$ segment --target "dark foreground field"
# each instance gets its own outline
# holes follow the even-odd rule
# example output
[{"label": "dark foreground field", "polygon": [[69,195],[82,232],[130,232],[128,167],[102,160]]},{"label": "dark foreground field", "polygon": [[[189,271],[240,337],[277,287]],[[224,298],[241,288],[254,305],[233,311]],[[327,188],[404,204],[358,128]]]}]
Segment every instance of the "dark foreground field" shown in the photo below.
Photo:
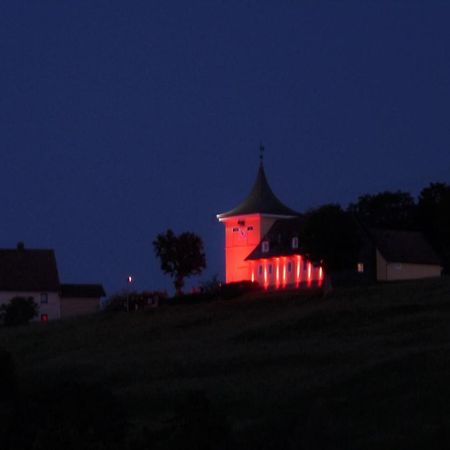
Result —
[{"label": "dark foreground field", "polygon": [[155,311],[130,314],[118,313],[71,321],[33,325],[16,329],[0,329],[0,346],[12,353],[19,382],[17,394],[2,386],[3,396],[14,398],[14,402],[4,408],[4,418],[10,412],[15,419],[3,419],[0,424],[10,427],[7,444],[12,448],[37,448],[223,449],[407,449],[446,448],[450,443],[450,279],[434,281],[339,289],[328,297],[287,293],[191,305],[167,306]]}]

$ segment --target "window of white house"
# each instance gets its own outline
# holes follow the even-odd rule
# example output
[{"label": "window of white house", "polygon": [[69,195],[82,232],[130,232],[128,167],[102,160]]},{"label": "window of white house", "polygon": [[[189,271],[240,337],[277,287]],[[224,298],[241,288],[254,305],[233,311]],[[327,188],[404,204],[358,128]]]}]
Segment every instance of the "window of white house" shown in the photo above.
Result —
[{"label": "window of white house", "polygon": [[41,293],[40,298],[40,303],[43,304],[47,304],[48,302],[48,294],[46,293]]},{"label": "window of white house", "polygon": [[262,244],[262,252],[265,253],[269,252],[269,242],[267,241],[263,241]]},{"label": "window of white house", "polygon": [[361,263],[357,263],[357,269],[358,273],[363,273],[364,271],[364,264],[360,262]]},{"label": "window of white house", "polygon": [[298,237],[293,237],[292,240],[292,247],[293,249],[297,249],[299,244]]},{"label": "window of white house", "polygon": [[268,272],[270,276],[272,273],[272,264],[269,264],[268,268]]},{"label": "window of white house", "polygon": [[290,274],[292,271],[292,262],[288,262],[287,266],[287,270]]},{"label": "window of white house", "polygon": [[260,275],[262,275],[263,271],[263,267],[261,264],[258,269],[259,276]]}]

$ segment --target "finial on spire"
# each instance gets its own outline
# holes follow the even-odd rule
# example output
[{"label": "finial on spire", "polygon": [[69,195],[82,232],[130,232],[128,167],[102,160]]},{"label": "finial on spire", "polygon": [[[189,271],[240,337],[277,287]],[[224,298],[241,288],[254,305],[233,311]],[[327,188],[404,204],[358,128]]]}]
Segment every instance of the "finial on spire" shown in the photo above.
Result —
[{"label": "finial on spire", "polygon": [[259,148],[260,152],[260,156],[259,156],[261,163],[263,160],[264,156],[263,154],[265,149],[262,143],[261,143]]}]

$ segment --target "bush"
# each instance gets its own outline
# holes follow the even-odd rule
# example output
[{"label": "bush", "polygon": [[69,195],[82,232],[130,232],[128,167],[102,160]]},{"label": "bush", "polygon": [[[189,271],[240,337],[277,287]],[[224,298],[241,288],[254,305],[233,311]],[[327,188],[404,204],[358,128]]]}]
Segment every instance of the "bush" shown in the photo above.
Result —
[{"label": "bush", "polygon": [[25,298],[23,297],[13,297],[8,304],[2,305],[1,312],[5,326],[16,326],[26,324],[37,315],[38,311],[38,305],[34,301],[32,297]]},{"label": "bush", "polygon": [[110,312],[132,312],[158,306],[161,302],[167,298],[167,293],[160,291],[145,291],[139,292],[133,291],[131,292],[120,292],[113,295],[108,299],[105,305],[105,311]]}]

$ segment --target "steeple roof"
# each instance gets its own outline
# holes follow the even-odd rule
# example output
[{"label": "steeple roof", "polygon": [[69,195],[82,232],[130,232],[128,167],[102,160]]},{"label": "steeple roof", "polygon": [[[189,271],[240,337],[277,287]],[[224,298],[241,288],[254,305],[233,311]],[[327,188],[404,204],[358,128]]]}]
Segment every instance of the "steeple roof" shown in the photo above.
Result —
[{"label": "steeple roof", "polygon": [[262,160],[261,160],[255,182],[250,193],[245,200],[232,210],[217,215],[218,220],[234,216],[250,214],[261,214],[294,217],[300,214],[284,205],[275,195],[269,185],[266,177]]}]

